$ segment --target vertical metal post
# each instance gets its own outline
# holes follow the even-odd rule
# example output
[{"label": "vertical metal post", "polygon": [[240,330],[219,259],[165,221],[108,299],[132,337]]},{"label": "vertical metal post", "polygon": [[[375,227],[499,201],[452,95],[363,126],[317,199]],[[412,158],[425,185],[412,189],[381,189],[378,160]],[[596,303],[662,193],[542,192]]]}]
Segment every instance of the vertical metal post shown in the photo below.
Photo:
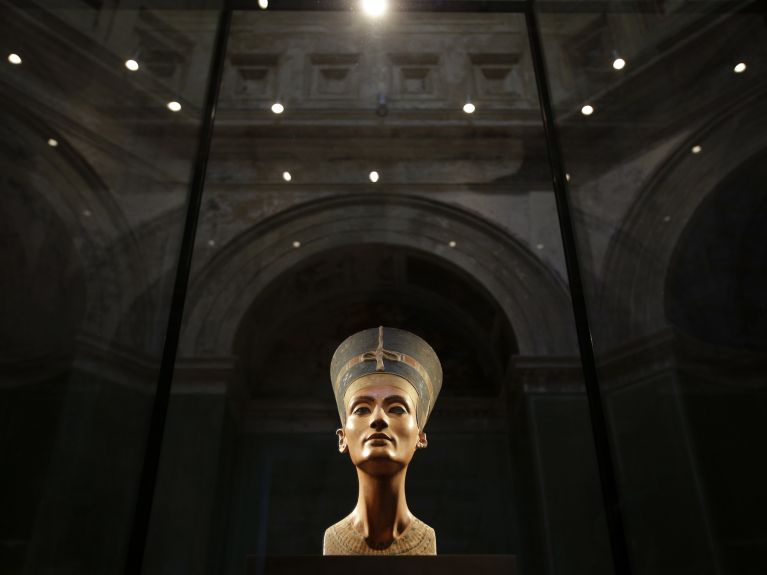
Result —
[{"label": "vertical metal post", "polygon": [[203,111],[202,122],[196,149],[186,215],[169,315],[168,323],[147,439],[134,516],[127,552],[125,574],[138,575],[141,571],[146,544],[169,402],[171,386],[182,323],[183,312],[192,263],[194,243],[202,198],[220,87],[224,66],[232,14],[232,10],[228,0],[226,0],[219,16]]},{"label": "vertical metal post", "polygon": [[538,91],[539,101],[559,220],[585,385],[590,411],[590,417],[611,549],[615,575],[630,575],[631,571],[613,462],[609,442],[608,427],[601,396],[586,302],[577,254],[576,240],[567,193],[565,171],[558,131],[555,121],[546,71],[544,53],[537,20],[534,9],[534,0],[530,0],[525,11],[525,15],[533,65]]}]

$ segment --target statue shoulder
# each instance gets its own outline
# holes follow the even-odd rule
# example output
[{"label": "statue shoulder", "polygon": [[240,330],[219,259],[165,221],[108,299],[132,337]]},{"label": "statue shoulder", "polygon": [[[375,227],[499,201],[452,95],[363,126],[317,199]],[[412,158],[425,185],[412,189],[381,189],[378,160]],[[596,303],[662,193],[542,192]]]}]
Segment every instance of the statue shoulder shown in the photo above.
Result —
[{"label": "statue shoulder", "polygon": [[436,534],[434,529],[424,522],[414,517],[417,526],[417,530],[423,533],[417,546],[413,551],[413,554],[426,555],[437,555],[436,538]]},{"label": "statue shoulder", "polygon": [[350,554],[349,548],[351,541],[351,534],[349,533],[348,518],[347,517],[326,528],[323,539],[323,555],[345,555]]}]

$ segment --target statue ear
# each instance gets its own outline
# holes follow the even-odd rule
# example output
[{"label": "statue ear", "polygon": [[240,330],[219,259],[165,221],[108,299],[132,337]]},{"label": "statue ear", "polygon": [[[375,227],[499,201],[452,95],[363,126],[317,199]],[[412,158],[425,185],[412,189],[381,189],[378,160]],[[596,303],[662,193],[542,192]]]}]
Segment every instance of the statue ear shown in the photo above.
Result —
[{"label": "statue ear", "polygon": [[417,449],[418,448],[426,448],[428,445],[428,441],[425,432],[421,431],[420,430],[418,436],[419,438],[416,444]]},{"label": "statue ear", "polygon": [[348,449],[347,443],[344,430],[340,428],[336,430],[336,434],[338,438],[338,449],[339,453],[345,453]]}]

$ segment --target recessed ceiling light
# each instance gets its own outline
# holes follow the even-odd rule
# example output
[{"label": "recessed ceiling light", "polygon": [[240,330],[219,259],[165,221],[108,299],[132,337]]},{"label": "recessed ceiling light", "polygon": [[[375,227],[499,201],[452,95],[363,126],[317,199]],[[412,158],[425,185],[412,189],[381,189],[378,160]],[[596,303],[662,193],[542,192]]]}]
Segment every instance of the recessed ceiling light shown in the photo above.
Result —
[{"label": "recessed ceiling light", "polygon": [[180,103],[176,101],[172,101],[167,103],[167,108],[172,111],[175,112],[179,112],[182,108]]},{"label": "recessed ceiling light", "polygon": [[586,104],[581,108],[581,112],[582,114],[588,116],[594,113],[594,107],[590,104]]},{"label": "recessed ceiling light", "polygon": [[297,248],[301,247],[301,242],[296,240],[292,242],[292,246],[295,248]]},{"label": "recessed ceiling light", "polygon": [[215,239],[209,239],[207,243],[209,247],[215,247],[216,243]]},{"label": "recessed ceiling light", "polygon": [[49,138],[47,144],[52,147],[56,147],[60,144],[59,143],[56,139],[52,138]]},{"label": "recessed ceiling light", "polygon": [[545,247],[544,244],[540,243],[536,245],[536,248],[539,250],[541,250]]},{"label": "recessed ceiling light", "polygon": [[671,217],[667,215],[668,216],[664,216],[663,221],[665,222],[669,222],[671,218]]},{"label": "recessed ceiling light", "polygon": [[133,59],[129,59],[125,61],[125,66],[128,70],[132,71],[136,71],[139,69],[139,65],[137,61]]},{"label": "recessed ceiling light", "polygon": [[84,209],[82,212],[83,216],[88,217],[89,217],[93,214],[92,213],[89,209]]},{"label": "recessed ceiling light", "polygon": [[271,107],[271,111],[276,114],[282,114],[284,111],[284,106],[279,102],[275,102]]},{"label": "recessed ceiling light", "polygon": [[695,145],[691,148],[691,152],[694,154],[698,154],[702,151],[702,147],[699,145]]},{"label": "recessed ceiling light", "polygon": [[264,10],[268,8],[268,4],[269,4],[268,0],[258,0],[258,4],[260,8]]},{"label": "recessed ceiling light", "polygon": [[736,73],[740,73],[744,72],[747,68],[746,64],[742,62],[740,62],[734,66],[733,71]]},{"label": "recessed ceiling light", "polygon": [[22,59],[21,58],[18,54],[12,53],[8,55],[8,61],[12,64],[13,64],[17,65],[22,63]]},{"label": "recessed ceiling light", "polygon": [[284,171],[282,175],[284,181],[289,182],[292,180],[292,177],[289,171]]},{"label": "recessed ceiling light", "polygon": [[451,240],[450,242],[449,240],[448,246],[452,248],[456,247],[457,243],[456,242]]},{"label": "recessed ceiling light", "polygon": [[361,7],[363,11],[368,15],[374,17],[379,17],[386,11],[388,3],[387,0],[361,0]]},{"label": "recessed ceiling light", "polygon": [[378,181],[379,179],[379,173],[376,171],[372,171],[369,173],[369,177],[370,181],[374,183]]},{"label": "recessed ceiling light", "polygon": [[471,114],[474,113],[476,108],[474,104],[470,102],[466,102],[463,107],[463,111],[467,114]]},{"label": "recessed ceiling light", "polygon": [[626,65],[626,61],[622,58],[618,57],[613,60],[612,67],[616,70],[622,70]]},{"label": "recessed ceiling light", "polygon": [[571,177],[569,173],[566,173],[565,176],[567,182],[568,180],[568,183],[571,179]]}]

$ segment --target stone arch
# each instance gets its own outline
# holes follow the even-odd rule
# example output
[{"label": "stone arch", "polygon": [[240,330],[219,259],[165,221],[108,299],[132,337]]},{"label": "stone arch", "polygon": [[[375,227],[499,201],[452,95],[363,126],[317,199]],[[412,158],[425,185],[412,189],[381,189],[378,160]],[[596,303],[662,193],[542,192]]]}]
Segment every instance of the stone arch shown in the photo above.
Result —
[{"label": "stone arch", "polygon": [[667,320],[677,329],[697,340],[720,346],[751,349],[767,349],[767,235],[764,231],[764,224],[767,219],[767,148],[744,162],[725,179],[703,200],[687,223],[673,252],[665,283],[664,302]]},{"label": "stone arch", "polygon": [[[77,333],[80,338],[101,347],[113,345],[120,324],[136,297],[148,288],[154,280],[147,269],[139,235],[131,225],[109,187],[91,163],[78,148],[78,143],[59,135],[55,123],[25,108],[17,102],[3,98],[3,102],[9,109],[0,125],[4,161],[13,162],[2,179],[7,196],[19,197],[32,209],[51,214],[60,224],[61,232],[72,245],[82,271],[85,287],[84,309],[78,320]],[[51,135],[57,137],[58,145],[53,149],[46,142]],[[134,308],[134,312],[146,315],[146,310]]]},{"label": "stone arch", "polygon": [[[412,196],[354,194],[312,201],[278,214],[260,223],[231,241],[198,275],[190,289],[180,355],[188,357],[212,356],[225,358],[234,352],[239,324],[258,295],[284,273],[317,254],[345,246],[374,244],[424,252],[443,260],[476,280],[497,304],[513,327],[520,355],[576,355],[576,347],[567,287],[535,254],[501,228],[466,210],[440,202]],[[293,241],[301,242],[300,248],[293,248]]]},{"label": "stone arch", "polygon": [[[732,107],[683,140],[677,149],[657,171],[638,196],[609,245],[599,281],[597,296],[600,307],[594,318],[595,343],[598,348],[610,347],[656,333],[668,327],[665,303],[666,280],[673,255],[687,224],[703,201],[744,164],[766,148],[767,114],[760,103],[766,95],[762,92],[747,94],[739,105]],[[695,144],[702,145],[703,153],[699,155],[690,154],[690,148]]]}]

